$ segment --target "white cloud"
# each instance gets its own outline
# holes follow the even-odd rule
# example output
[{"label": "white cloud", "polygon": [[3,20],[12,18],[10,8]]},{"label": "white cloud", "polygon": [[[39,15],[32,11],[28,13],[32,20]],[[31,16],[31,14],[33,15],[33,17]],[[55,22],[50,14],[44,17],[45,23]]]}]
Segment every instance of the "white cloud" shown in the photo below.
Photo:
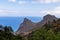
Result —
[{"label": "white cloud", "polygon": [[0,10],[0,16],[16,16],[18,12],[19,11],[11,10]]},{"label": "white cloud", "polygon": [[7,0],[10,2],[16,2],[16,0]]},{"label": "white cloud", "polygon": [[6,16],[10,17],[8,16],[12,17],[10,16],[14,17],[19,16],[17,17],[26,16],[40,16],[39,11],[36,10],[34,11],[30,9],[21,9],[19,10],[0,10],[0,16]]},{"label": "white cloud", "polygon": [[[52,10],[44,10],[39,12],[42,13],[43,17],[45,15],[48,14],[56,15],[58,17],[60,14],[60,7],[56,7],[54,8],[50,9]],[[43,15],[43,14],[44,14],[44,15]]]},{"label": "white cloud", "polygon": [[42,4],[47,3],[53,3],[60,2],[60,0],[33,0],[32,3],[44,3]]},{"label": "white cloud", "polygon": [[28,3],[25,1],[19,1],[20,2],[18,3],[22,5]]},{"label": "white cloud", "polygon": [[56,12],[54,13],[60,14],[60,7],[56,7],[54,11]]},{"label": "white cloud", "polygon": [[48,10],[35,10],[37,9],[34,10],[30,9],[26,9],[14,10],[0,10],[0,16],[15,16],[13,17],[19,16],[17,17],[22,16],[31,16],[42,17],[47,14],[49,14],[56,15],[56,16],[60,15],[60,7],[56,7]]},{"label": "white cloud", "polygon": [[29,2],[33,4],[41,4],[39,3],[44,4],[53,3],[60,2],[60,0],[30,0],[32,1],[26,0],[7,0],[10,2],[14,2],[18,1],[19,4],[23,4],[22,5],[27,3],[28,5]]}]

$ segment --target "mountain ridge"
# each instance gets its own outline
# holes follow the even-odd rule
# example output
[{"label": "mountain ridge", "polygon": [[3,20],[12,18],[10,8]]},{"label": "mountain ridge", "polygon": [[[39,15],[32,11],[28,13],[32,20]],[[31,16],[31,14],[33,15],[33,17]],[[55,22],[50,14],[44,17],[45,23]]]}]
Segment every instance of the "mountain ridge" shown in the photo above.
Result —
[{"label": "mountain ridge", "polygon": [[43,20],[39,21],[41,22],[35,23],[30,20],[26,18],[24,18],[24,20],[22,24],[20,25],[16,33],[17,34],[27,35],[36,29],[42,27],[46,22],[47,24],[50,20],[50,22],[54,20],[58,20],[56,19],[58,18],[53,15],[51,15],[49,14],[45,16],[44,15]]}]

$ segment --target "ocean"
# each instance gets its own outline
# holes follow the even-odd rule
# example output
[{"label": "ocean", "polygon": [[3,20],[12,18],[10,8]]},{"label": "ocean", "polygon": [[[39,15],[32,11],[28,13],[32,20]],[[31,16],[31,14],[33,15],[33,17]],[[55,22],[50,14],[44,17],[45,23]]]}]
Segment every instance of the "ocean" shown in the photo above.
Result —
[{"label": "ocean", "polygon": [[[0,17],[0,25],[7,26],[11,26],[12,27],[14,31],[18,31],[17,30],[19,27],[22,22],[23,24],[23,21],[25,17],[4,17]],[[27,18],[33,22],[35,22],[36,23],[41,21],[43,19],[40,17],[26,17]]]}]

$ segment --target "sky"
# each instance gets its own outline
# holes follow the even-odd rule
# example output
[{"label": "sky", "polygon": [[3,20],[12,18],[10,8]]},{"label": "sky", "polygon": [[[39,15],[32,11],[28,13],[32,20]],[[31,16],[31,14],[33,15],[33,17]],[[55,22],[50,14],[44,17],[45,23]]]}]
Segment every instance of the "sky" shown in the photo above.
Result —
[{"label": "sky", "polygon": [[56,15],[54,16],[60,17],[59,14],[60,16],[60,0],[0,0],[0,17],[18,17],[29,16],[38,17],[42,17],[47,14]]}]

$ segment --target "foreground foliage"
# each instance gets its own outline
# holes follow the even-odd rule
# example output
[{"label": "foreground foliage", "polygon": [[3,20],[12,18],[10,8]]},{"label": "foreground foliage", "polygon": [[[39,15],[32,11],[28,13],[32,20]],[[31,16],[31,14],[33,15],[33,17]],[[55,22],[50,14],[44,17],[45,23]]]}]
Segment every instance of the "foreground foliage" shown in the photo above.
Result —
[{"label": "foreground foliage", "polygon": [[53,22],[49,22],[44,25],[42,25],[44,26],[40,28],[33,32],[29,34],[28,39],[29,40],[60,40],[60,19],[56,20],[51,21]]},{"label": "foreground foliage", "polygon": [[12,28],[10,26],[6,26],[4,27],[0,25],[0,40],[23,40],[22,36],[18,35],[14,35],[13,32]]}]

